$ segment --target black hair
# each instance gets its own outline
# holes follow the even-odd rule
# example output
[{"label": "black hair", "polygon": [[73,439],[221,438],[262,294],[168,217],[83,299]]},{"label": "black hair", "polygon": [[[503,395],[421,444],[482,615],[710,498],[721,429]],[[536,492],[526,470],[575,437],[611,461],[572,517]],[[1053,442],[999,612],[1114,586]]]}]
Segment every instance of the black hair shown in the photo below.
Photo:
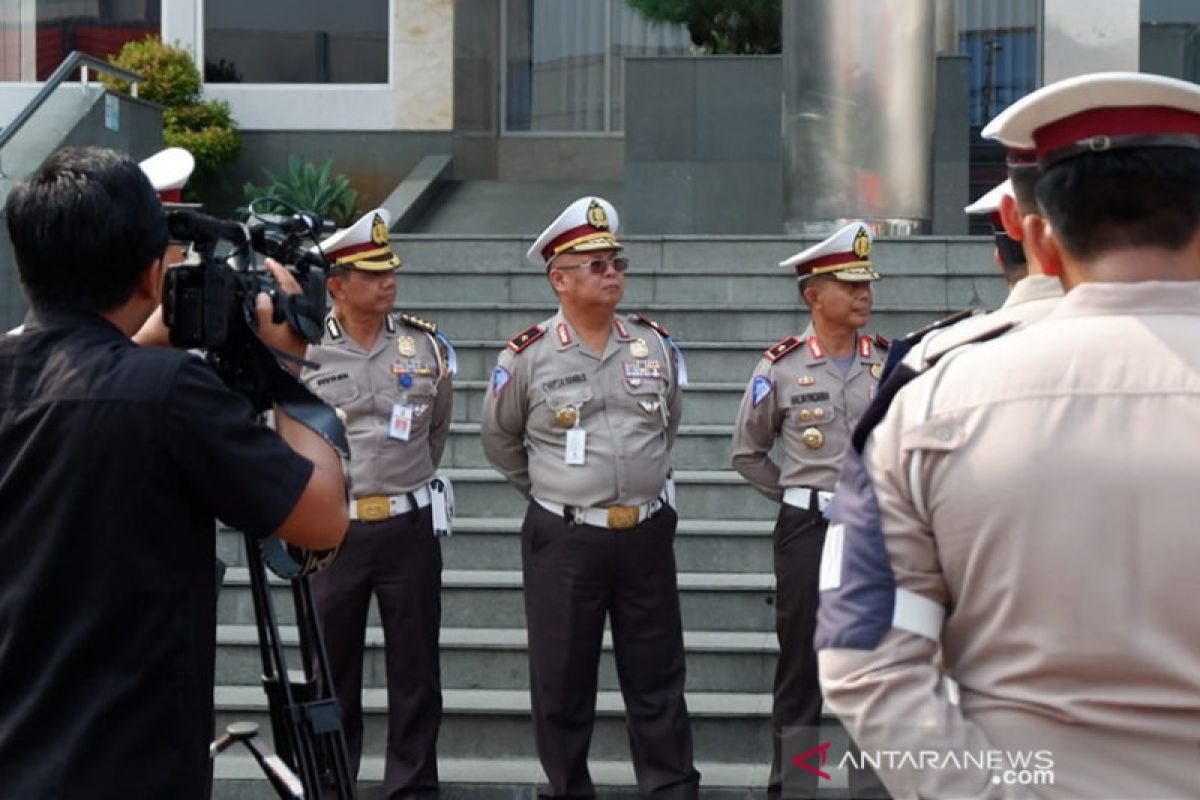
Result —
[{"label": "black hair", "polygon": [[1177,252],[1194,237],[1200,224],[1200,150],[1181,147],[1143,147],[1085,154],[1050,165],[1040,176],[1035,187],[1039,205],[1056,230],[1064,247],[1076,257],[1088,261],[1116,248],[1157,247]]},{"label": "black hair", "polygon": [[1038,213],[1038,207],[1036,193],[1036,186],[1040,173],[1038,166],[1034,164],[1009,164],[1007,172],[1013,188],[1014,197],[1021,215]]},{"label": "black hair", "polygon": [[6,204],[6,219],[17,263],[18,275],[33,308],[73,311],[103,311],[116,308],[130,298],[141,276],[154,260],[163,256],[169,238],[162,204],[147,177],[129,156],[109,149],[93,147],[67,147],[53,152],[35,172],[13,187]]},{"label": "black hair", "polygon": [[1028,267],[1026,255],[1021,242],[1013,239],[1004,232],[1000,231],[994,234],[996,249],[1005,278],[1010,285],[1028,275]]}]

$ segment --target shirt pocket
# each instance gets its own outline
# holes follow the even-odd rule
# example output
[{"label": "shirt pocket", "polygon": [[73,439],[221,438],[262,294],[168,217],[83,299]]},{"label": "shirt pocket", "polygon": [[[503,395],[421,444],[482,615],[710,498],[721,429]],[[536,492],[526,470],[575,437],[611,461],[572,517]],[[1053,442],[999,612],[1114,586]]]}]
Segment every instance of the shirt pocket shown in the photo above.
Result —
[{"label": "shirt pocket", "polygon": [[335,370],[314,373],[307,381],[308,387],[326,403],[337,408],[345,408],[352,407],[360,398],[362,393],[352,376]]},{"label": "shirt pocket", "polygon": [[579,383],[539,391],[540,396],[534,412],[546,418],[548,427],[570,428],[582,422],[583,417],[587,412],[587,405],[595,396],[589,383]]},{"label": "shirt pocket", "polygon": [[830,399],[812,401],[805,401],[791,404],[788,408],[787,415],[792,424],[804,427],[818,427],[829,424],[839,417],[839,411]]}]

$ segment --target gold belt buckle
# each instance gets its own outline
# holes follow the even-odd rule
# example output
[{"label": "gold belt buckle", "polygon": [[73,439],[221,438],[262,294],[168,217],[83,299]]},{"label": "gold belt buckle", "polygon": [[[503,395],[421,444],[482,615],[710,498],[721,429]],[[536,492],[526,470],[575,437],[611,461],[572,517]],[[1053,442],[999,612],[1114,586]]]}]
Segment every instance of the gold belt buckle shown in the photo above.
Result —
[{"label": "gold belt buckle", "polygon": [[390,511],[390,504],[387,496],[365,496],[355,500],[358,519],[364,521],[378,521],[388,519]]},{"label": "gold belt buckle", "polygon": [[612,529],[623,530],[631,529],[637,525],[639,520],[639,507],[612,506],[607,509],[607,519],[608,527]]}]

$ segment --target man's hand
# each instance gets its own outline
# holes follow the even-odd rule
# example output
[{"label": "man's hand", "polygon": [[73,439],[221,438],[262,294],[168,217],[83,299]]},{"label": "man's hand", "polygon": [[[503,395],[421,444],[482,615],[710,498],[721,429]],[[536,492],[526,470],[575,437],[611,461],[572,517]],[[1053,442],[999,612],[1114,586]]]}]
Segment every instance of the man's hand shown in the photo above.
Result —
[{"label": "man's hand", "polygon": [[[255,299],[259,334],[265,343],[280,351],[302,359],[305,354],[307,343],[286,321],[277,323],[273,321],[273,304],[267,293],[261,291]],[[283,294],[298,294],[302,291],[300,285],[288,271],[274,259],[266,258],[265,265],[275,280]],[[299,365],[285,361],[286,366],[295,372],[299,372]]]}]

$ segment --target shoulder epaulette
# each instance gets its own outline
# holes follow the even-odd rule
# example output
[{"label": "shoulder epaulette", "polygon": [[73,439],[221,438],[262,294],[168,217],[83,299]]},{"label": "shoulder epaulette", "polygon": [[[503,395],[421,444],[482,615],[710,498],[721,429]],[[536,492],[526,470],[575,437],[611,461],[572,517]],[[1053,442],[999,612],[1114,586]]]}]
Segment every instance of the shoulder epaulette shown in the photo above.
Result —
[{"label": "shoulder epaulette", "polygon": [[874,342],[877,347],[885,351],[889,348],[891,343],[889,339],[878,334],[874,338]]},{"label": "shoulder epaulette", "polygon": [[794,335],[784,338],[764,351],[764,356],[773,363],[802,345],[805,340]]},{"label": "shoulder epaulette", "polygon": [[967,308],[953,313],[945,317],[925,325],[905,335],[901,341],[911,346],[919,341],[932,332],[955,324],[967,318],[984,313],[981,309],[973,308]]},{"label": "shoulder epaulette", "polygon": [[650,328],[664,338],[671,336],[665,327],[658,323],[641,314],[632,314],[633,319]]},{"label": "shoulder epaulette", "polygon": [[403,323],[409,326],[426,332],[432,334],[436,334],[438,329],[436,324],[410,314],[401,313],[399,318]]},{"label": "shoulder epaulette", "polygon": [[521,352],[544,335],[545,329],[536,324],[526,329],[508,341],[507,346],[515,353]]},{"label": "shoulder epaulette", "polygon": [[1018,323],[1012,320],[1007,321],[996,321],[991,324],[970,325],[971,330],[959,334],[957,330],[948,332],[931,341],[929,350],[925,355],[925,365],[930,368],[951,351],[967,345],[981,343],[998,337],[1017,327]]}]

